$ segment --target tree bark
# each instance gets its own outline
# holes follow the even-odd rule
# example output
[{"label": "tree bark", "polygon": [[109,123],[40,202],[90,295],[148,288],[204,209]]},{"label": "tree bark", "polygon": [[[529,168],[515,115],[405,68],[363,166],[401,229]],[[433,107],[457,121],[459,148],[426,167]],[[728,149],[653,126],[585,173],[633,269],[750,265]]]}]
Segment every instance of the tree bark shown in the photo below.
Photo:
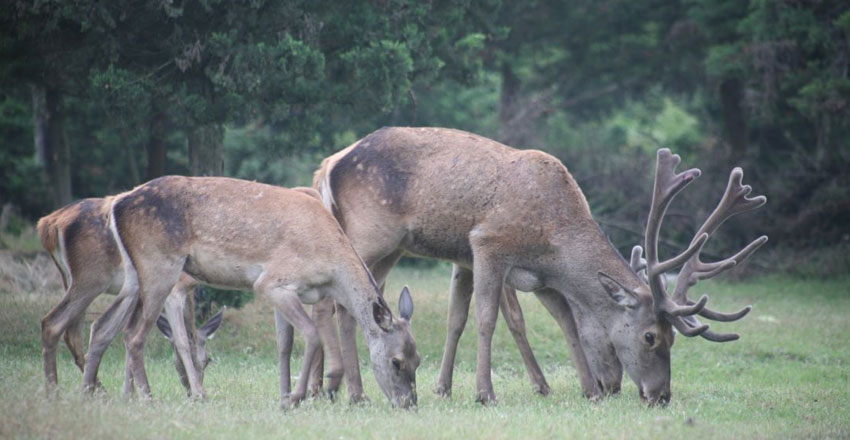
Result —
[{"label": "tree bark", "polygon": [[121,127],[120,132],[120,136],[127,156],[128,164],[127,164],[130,171],[130,175],[134,186],[139,184],[141,180],[138,162],[136,158],[136,154],[135,149],[129,139],[126,127]]},{"label": "tree bark", "polygon": [[[56,88],[48,86],[45,90],[44,97],[45,110],[44,115],[44,129],[42,133],[44,145],[44,157],[46,161],[45,166],[53,200],[53,206],[57,208],[69,204],[72,200],[70,148],[66,135],[64,126],[65,118],[62,93]],[[40,129],[36,125],[36,130]]]},{"label": "tree bark", "polygon": [[188,136],[189,162],[190,173],[195,176],[219,176],[223,174],[223,140],[224,132],[223,127],[219,124],[207,124],[209,125],[198,126],[191,130]]},{"label": "tree bark", "polygon": [[149,137],[147,147],[147,166],[145,176],[145,180],[151,180],[157,177],[164,175],[165,171],[166,145],[165,136],[167,119],[164,104],[160,97],[153,97],[151,105],[151,116],[149,130]]},{"label": "tree bark", "polygon": [[742,161],[746,158],[748,146],[748,132],[745,111],[743,105],[744,89],[742,81],[736,78],[731,78],[723,81],[720,85],[720,95],[723,115],[724,135],[728,149],[727,154],[729,161],[735,164],[743,165]]},{"label": "tree bark", "polygon": [[32,85],[31,89],[32,95],[32,107],[34,134],[34,145],[36,153],[37,162],[40,167],[45,167],[48,162],[45,143],[45,137],[47,118],[47,111],[45,103],[45,87],[38,85]]},{"label": "tree bark", "polygon": [[522,141],[513,123],[517,110],[521,83],[508,62],[502,64],[501,74],[502,80],[499,115],[500,129],[499,140],[508,145],[518,145]]}]

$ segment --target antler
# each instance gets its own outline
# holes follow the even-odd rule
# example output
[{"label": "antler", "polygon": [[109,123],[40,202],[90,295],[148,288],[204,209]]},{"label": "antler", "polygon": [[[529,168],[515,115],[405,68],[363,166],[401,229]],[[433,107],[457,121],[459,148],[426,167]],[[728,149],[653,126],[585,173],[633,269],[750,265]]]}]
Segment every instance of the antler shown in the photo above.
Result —
[{"label": "antler", "polygon": [[[700,170],[694,168],[677,174],[675,169],[682,159],[677,155],[673,155],[669,149],[660,149],[657,154],[657,162],[653,197],[645,234],[646,258],[646,275],[653,297],[653,303],[656,311],[665,315],[671,323],[682,333],[689,336],[695,336],[708,330],[708,325],[690,327],[681,317],[695,314],[705,306],[708,299],[706,295],[694,304],[676,304],[667,296],[663,279],[664,273],[682,265],[701,249],[708,238],[706,233],[699,234],[685,251],[663,262],[658,261],[658,238],[662,220],[671,201],[681,190],[701,174]],[[633,257],[640,261],[639,253],[633,249]]]},{"label": "antler", "polygon": [[[690,304],[694,303],[687,297],[687,291],[700,280],[713,277],[739,264],[760,247],[768,240],[767,236],[761,236],[749,244],[733,256],[716,262],[708,263],[700,261],[700,254],[702,247],[685,262],[678,276],[675,290],[673,296],[673,301],[678,304]],[[715,209],[696,233],[698,237],[704,234],[713,234],[724,221],[737,214],[753,210],[766,204],[766,196],[748,197],[752,190],[751,186],[742,184],[743,170],[737,166],[731,173],[723,196]],[[735,313],[720,313],[707,308],[703,308],[697,313],[708,319],[724,322],[731,322],[742,318],[751,311],[751,306],[747,306]],[[733,333],[725,334],[706,331],[700,335],[709,340],[717,342],[724,342],[738,339],[738,335]],[[700,327],[702,323],[694,316],[688,316],[684,321],[691,327]]]},{"label": "antler", "polygon": [[[712,263],[704,263],[698,258],[707,240],[725,220],[737,214],[755,209],[767,202],[765,196],[747,197],[753,189],[748,185],[742,185],[743,170],[736,167],[730,175],[726,190],[719,204],[697,232],[689,247],[683,253],[663,262],[658,261],[657,245],[661,222],[669,204],[677,193],[701,174],[697,168],[676,174],[675,169],[680,162],[680,156],[671,154],[668,149],[660,149],[658,153],[653,197],[645,236],[646,260],[642,258],[643,249],[638,245],[632,249],[631,268],[649,284],[656,310],[666,316],[670,323],[686,336],[701,336],[714,342],[724,342],[738,339],[739,335],[716,333],[709,330],[709,326],[701,323],[694,315],[698,314],[709,319],[728,322],[743,318],[751,309],[750,305],[737,312],[727,314],[714,311],[705,307],[708,298],[704,294],[696,303],[687,297],[687,290],[700,280],[712,277],[740,263],[768,240],[766,236],[759,237],[732,257]],[[667,295],[664,273],[681,265],[683,266],[677,279],[676,289],[671,300]]]}]

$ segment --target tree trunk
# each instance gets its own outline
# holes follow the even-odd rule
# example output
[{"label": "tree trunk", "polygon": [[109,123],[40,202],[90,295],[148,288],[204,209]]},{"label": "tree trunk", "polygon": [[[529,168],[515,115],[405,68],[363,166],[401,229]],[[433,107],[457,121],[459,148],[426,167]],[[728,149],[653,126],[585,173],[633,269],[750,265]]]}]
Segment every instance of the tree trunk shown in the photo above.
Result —
[{"label": "tree trunk", "polygon": [[38,85],[32,85],[31,89],[32,95],[32,107],[34,134],[34,144],[38,166],[46,167],[48,160],[46,152],[45,137],[47,118],[47,111],[45,103],[45,87]]},{"label": "tree trunk", "polygon": [[69,204],[72,200],[70,148],[66,135],[64,125],[65,119],[62,94],[57,88],[47,87],[44,95],[45,113],[44,130],[42,134],[44,142],[44,157],[46,161],[46,169],[53,199],[53,206],[57,208]]},{"label": "tree trunk", "polygon": [[127,156],[131,179],[134,186],[140,184],[140,174],[138,162],[136,156],[135,148],[130,141],[126,128],[122,126],[120,130],[120,136]]},{"label": "tree trunk", "polygon": [[224,132],[223,127],[219,124],[209,124],[202,126],[196,127],[190,131],[188,137],[189,163],[190,173],[195,176],[219,176],[223,174],[223,140]]},{"label": "tree trunk", "polygon": [[147,147],[147,166],[145,176],[146,180],[151,180],[157,177],[164,175],[165,171],[166,145],[165,136],[167,119],[164,104],[159,96],[152,98],[151,115],[149,130],[150,132]]},{"label": "tree trunk", "polygon": [[743,105],[744,89],[741,80],[735,78],[731,78],[723,81],[720,85],[720,93],[722,108],[725,140],[728,148],[727,153],[728,160],[734,164],[742,166],[747,154],[748,142],[748,134],[745,111]]},{"label": "tree trunk", "polygon": [[514,72],[511,66],[508,62],[503,62],[501,72],[502,80],[499,115],[500,129],[499,140],[508,145],[518,146],[521,141],[520,136],[514,126],[514,121],[517,111],[519,97],[520,81]]}]

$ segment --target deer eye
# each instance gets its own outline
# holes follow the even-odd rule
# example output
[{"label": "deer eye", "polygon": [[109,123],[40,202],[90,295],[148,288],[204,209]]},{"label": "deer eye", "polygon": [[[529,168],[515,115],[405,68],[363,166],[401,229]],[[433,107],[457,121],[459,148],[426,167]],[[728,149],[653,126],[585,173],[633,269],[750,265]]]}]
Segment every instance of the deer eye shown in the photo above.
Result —
[{"label": "deer eye", "polygon": [[644,336],[645,339],[647,343],[650,347],[655,345],[655,337],[654,333],[650,332],[646,332]]},{"label": "deer eye", "polygon": [[402,369],[401,368],[401,361],[397,358],[393,358],[392,361],[393,366],[398,370]]}]

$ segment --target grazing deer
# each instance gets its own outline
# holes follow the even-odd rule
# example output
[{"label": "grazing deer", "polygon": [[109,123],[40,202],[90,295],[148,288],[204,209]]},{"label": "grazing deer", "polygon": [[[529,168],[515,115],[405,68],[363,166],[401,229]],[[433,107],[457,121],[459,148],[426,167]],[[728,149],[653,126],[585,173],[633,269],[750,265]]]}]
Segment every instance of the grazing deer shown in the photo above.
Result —
[{"label": "grazing deer", "polygon": [[350,312],[361,326],[369,346],[373,368],[379,385],[395,406],[408,407],[416,404],[415,373],[419,360],[409,322],[413,312],[413,304],[406,289],[402,291],[398,318],[394,318],[369,272],[336,221],[319,200],[302,192],[258,183],[226,178],[193,178],[172,176],[152,180],[117,198],[113,204],[110,225],[124,255],[131,261],[141,306],[132,316],[127,326],[128,360],[135,384],[145,396],[151,395],[142,361],[145,338],[169,292],[182,270],[205,284],[231,289],[250,289],[269,298],[286,321],[299,330],[306,340],[304,365],[294,393],[281,396],[282,406],[296,405],[305,396],[310,368],[321,345],[319,332],[302,307],[302,303],[312,304],[330,297]]},{"label": "grazing deer", "polygon": [[[181,289],[181,285],[184,279],[191,279],[196,285],[196,282],[187,275],[183,274],[171,294],[167,297],[164,309],[165,313],[158,316],[156,323],[158,329],[172,345],[174,349],[174,361],[180,380],[190,397],[192,398],[191,383],[182,359],[179,353],[177,341],[182,339],[179,328],[172,329],[170,323],[184,319],[184,328],[195,329],[195,315],[193,294],[192,290]],[[195,336],[188,338],[196,369],[199,376],[199,383],[203,385],[204,373],[211,360],[206,348],[206,342],[214,336],[222,321],[224,307],[210,318],[195,332]],[[186,291],[185,300],[181,302],[174,292]],[[130,380],[132,376],[128,369],[125,379]],[[124,388],[128,388],[127,383]]]},{"label": "grazing deer", "polygon": [[[636,383],[642,399],[653,405],[670,401],[670,350],[673,340],[672,326],[687,336],[702,335],[712,340],[732,340],[732,336],[711,333],[692,316],[698,313],[710,319],[731,320],[742,317],[749,309],[728,316],[705,309],[706,297],[693,304],[683,293],[668,298],[659,277],[697,255],[722,218],[757,207],[765,202],[764,197],[748,198],[750,187],[740,187],[740,170],[733,171],[739,185],[726,189],[732,208],[711,217],[710,224],[682,254],[660,263],[657,259],[657,235],[663,213],[673,196],[700,173],[698,169],[674,174],[679,159],[667,150],[660,150],[655,192],[646,239],[649,277],[642,280],[612,246],[593,219],[583,193],[565,167],[556,158],[536,150],[516,150],[486,138],[458,130],[435,128],[382,128],[322,162],[313,183],[380,284],[403,252],[452,261],[455,265],[446,351],[438,389],[451,386],[451,365],[458,336],[469,307],[468,290],[475,290],[478,327],[477,400],[485,404],[495,400],[491,379],[491,341],[504,287],[534,292],[557,319],[572,346],[581,349],[573,353],[586,395],[599,396],[607,386],[618,389],[623,367]],[[705,268],[693,262],[698,278],[738,263],[767,240],[762,236],[734,257]],[[356,359],[351,356],[353,340],[343,337],[342,349],[347,375]],[[348,335],[351,319],[340,313],[340,334]]]},{"label": "grazing deer", "polygon": [[[62,334],[79,370],[84,371],[86,359],[83,353],[82,330],[86,310],[95,297],[103,293],[117,294],[123,284],[124,272],[120,255],[108,226],[108,219],[112,198],[90,198],[79,201],[55,211],[39,220],[37,227],[41,241],[60,273],[66,292],[64,298],[42,319],[43,362],[48,391],[55,389],[57,382],[56,359],[56,346]],[[162,325],[168,328],[167,336],[174,347],[176,368],[183,384],[189,393],[203,391],[199,388],[190,388],[192,376],[197,386],[202,383],[203,370],[208,360],[205,344],[221,324],[221,312],[213,317],[199,330],[195,330],[194,319],[184,320],[185,304],[193,314],[192,289],[197,282],[184,274],[169,296]],[[114,336],[108,335],[112,331],[116,332],[125,324],[117,312],[127,297],[119,297],[110,309],[92,325],[91,346],[94,351],[105,349]],[[94,369],[89,389],[100,386]],[[125,391],[129,384],[125,382]]]}]

